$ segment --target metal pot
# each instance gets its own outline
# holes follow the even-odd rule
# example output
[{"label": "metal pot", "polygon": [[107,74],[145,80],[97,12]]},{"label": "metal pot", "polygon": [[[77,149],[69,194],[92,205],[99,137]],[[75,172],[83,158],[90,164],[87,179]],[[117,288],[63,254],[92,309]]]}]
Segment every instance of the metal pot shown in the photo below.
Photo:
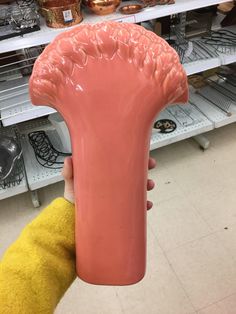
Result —
[{"label": "metal pot", "polygon": [[47,27],[48,26],[54,28],[61,28],[68,27],[72,26],[81,22],[83,18],[82,15],[80,6],[81,2],[82,1],[68,0],[59,1],[55,0],[49,0],[47,1],[42,3],[41,11],[46,20]]},{"label": "metal pot", "polygon": [[89,7],[91,11],[98,15],[105,15],[110,14],[116,11],[116,9],[119,5],[121,2],[121,0],[84,0],[85,5]]}]

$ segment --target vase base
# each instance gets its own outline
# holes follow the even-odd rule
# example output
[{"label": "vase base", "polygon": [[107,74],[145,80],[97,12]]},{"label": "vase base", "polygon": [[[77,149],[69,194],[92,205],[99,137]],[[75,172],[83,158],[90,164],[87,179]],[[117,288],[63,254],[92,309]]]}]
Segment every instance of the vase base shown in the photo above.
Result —
[{"label": "vase base", "polygon": [[77,273],[78,278],[85,282],[89,284],[95,285],[112,286],[126,286],[133,285],[138,283],[144,278],[145,274],[145,272],[143,273],[135,279],[131,280],[95,280],[97,279],[93,280],[92,278],[88,278],[84,276],[80,275]]}]

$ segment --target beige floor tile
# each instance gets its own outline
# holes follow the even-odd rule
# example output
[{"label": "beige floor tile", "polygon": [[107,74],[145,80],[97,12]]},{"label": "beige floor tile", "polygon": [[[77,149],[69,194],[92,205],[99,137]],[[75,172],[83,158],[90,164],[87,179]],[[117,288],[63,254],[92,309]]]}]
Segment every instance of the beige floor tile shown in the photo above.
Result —
[{"label": "beige floor tile", "polygon": [[171,175],[167,168],[163,166],[159,166],[157,163],[157,167],[149,172],[149,178],[155,181],[155,186],[154,190],[148,192],[148,199],[155,203],[156,205],[165,200],[167,200],[174,196],[178,195],[182,192],[177,183]]},{"label": "beige floor tile", "polygon": [[236,310],[236,294],[234,294],[218,302],[217,303],[218,308],[219,306],[220,312],[218,313],[227,314],[235,314]]},{"label": "beige floor tile", "polygon": [[223,127],[219,128],[207,133],[206,132],[206,137],[209,139],[211,143],[211,147],[212,147],[216,148],[219,155],[224,154],[224,152],[227,156],[227,150],[224,149],[228,147],[228,151],[233,147],[231,146],[235,146],[236,132],[236,124],[234,123]]},{"label": "beige floor tile", "polygon": [[151,271],[157,270],[159,261],[159,256],[163,256],[163,251],[159,245],[158,241],[155,236],[153,232],[152,228],[150,224],[151,219],[149,215],[150,213],[149,211],[147,222],[148,220],[147,227],[147,260],[146,258],[147,266],[147,273]]},{"label": "beige floor tile", "polygon": [[42,208],[46,206],[55,198],[63,196],[64,190],[64,181],[63,183],[62,181],[55,184],[53,184],[39,190],[39,198],[42,205]]},{"label": "beige floor tile", "polygon": [[210,306],[203,309],[199,311],[197,311],[197,314],[228,314],[226,313],[222,313],[220,310],[220,309],[217,304],[212,304],[214,305],[210,305]]},{"label": "beige floor tile", "polygon": [[167,251],[171,249],[175,248],[185,243],[199,238],[211,233],[211,230],[192,205],[183,195],[178,195],[168,200],[162,202],[157,205],[155,205],[151,213],[150,211],[150,223],[153,230],[163,250]]},{"label": "beige floor tile", "polygon": [[171,314],[188,314],[193,313],[194,309],[165,257],[159,248],[154,236],[149,230],[148,245],[149,250],[146,276],[142,281],[135,285],[124,287],[116,287],[117,293],[125,313],[128,314]]},{"label": "beige floor tile", "polygon": [[206,195],[213,193],[219,193],[222,189],[222,176],[219,171],[219,170],[212,159],[211,159],[206,162],[205,158],[198,158],[196,161],[182,162],[177,165],[171,166],[168,168],[172,176],[179,186],[188,197],[195,203],[200,199]]},{"label": "beige floor tile", "polygon": [[[212,191],[206,195],[205,193],[202,197],[199,197],[198,201],[193,201],[191,197],[190,198],[193,204],[196,209],[211,228],[214,231],[221,229],[233,224],[236,224],[236,192],[235,194],[236,187],[236,183],[235,186],[230,184],[226,185],[226,184],[221,187],[221,191],[217,193],[217,191]],[[236,168],[235,171],[236,174]]]},{"label": "beige floor tile", "polygon": [[198,147],[194,140],[190,139],[182,141],[181,141],[158,149],[151,152],[151,157],[155,158],[157,161],[157,165],[164,166],[168,168],[171,166],[178,165],[181,163],[189,162],[189,160],[195,160],[204,155],[204,154]]},{"label": "beige floor tile", "polygon": [[196,309],[201,309],[231,294],[236,292],[236,266],[234,261],[227,251],[219,241],[218,237],[215,235],[211,235],[187,244],[182,247],[167,253],[167,256],[170,262],[181,282]]},{"label": "beige floor tile", "polygon": [[85,283],[81,280],[77,279],[69,289],[60,302],[56,309],[55,314],[111,314],[123,314],[119,299],[117,297],[114,287],[108,286],[97,286]]},{"label": "beige floor tile", "polygon": [[221,242],[228,251],[229,253],[233,258],[236,262],[236,225],[231,225],[219,232],[217,232],[217,236],[220,240]]},{"label": "beige floor tile", "polygon": [[32,204],[28,192],[20,195],[7,199],[0,201],[0,258],[11,243],[15,241],[21,232],[25,225],[31,221],[38,215],[40,211],[32,208]]},{"label": "beige floor tile", "polygon": [[214,304],[196,313],[198,314],[235,314],[236,312],[236,294],[234,294],[230,296],[225,298]]},{"label": "beige floor tile", "polygon": [[33,208],[31,200],[30,193],[24,193],[14,197],[0,201],[0,258],[5,251],[13,241],[15,241],[20,234],[23,228],[35,218],[42,210],[45,207],[55,198],[63,195],[63,188],[64,184],[62,182],[55,184],[39,190],[39,198],[42,205],[38,208]]}]

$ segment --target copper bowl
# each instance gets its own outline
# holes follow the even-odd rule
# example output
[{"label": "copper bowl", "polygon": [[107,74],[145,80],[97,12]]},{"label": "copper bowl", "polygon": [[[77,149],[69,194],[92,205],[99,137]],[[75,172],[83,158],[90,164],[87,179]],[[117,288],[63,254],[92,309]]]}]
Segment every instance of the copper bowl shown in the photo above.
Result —
[{"label": "copper bowl", "polygon": [[54,28],[61,28],[68,27],[72,26],[81,22],[83,18],[82,15],[80,6],[81,2],[80,1],[70,0],[56,1],[58,0],[46,0],[48,1],[42,3],[41,11],[43,16],[45,17],[47,26]]},{"label": "copper bowl", "polygon": [[138,4],[130,4],[132,5],[127,5],[123,6],[119,9],[120,13],[125,14],[134,14],[140,12],[142,9],[143,11],[143,6]]},{"label": "copper bowl", "polygon": [[105,15],[110,14],[116,11],[116,9],[119,5],[121,2],[121,0],[86,0],[85,2],[88,7],[89,7],[91,11],[98,15]]}]

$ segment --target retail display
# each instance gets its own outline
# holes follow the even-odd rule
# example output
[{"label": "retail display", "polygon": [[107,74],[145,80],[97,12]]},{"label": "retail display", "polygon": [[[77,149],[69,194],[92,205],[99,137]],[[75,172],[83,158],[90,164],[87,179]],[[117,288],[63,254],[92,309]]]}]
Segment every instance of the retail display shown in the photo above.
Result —
[{"label": "retail display", "polygon": [[213,13],[210,7],[206,9],[201,9],[188,12],[187,11],[186,21],[186,25],[185,34],[186,38],[190,38],[202,35],[206,35],[210,32],[212,27]]},{"label": "retail display", "polygon": [[235,51],[236,47],[236,32],[233,32],[227,29],[222,29],[218,31],[212,31],[207,35],[198,38],[188,39],[183,37],[175,31],[176,39],[167,40],[170,45],[176,50],[179,55],[181,63],[185,63],[185,64],[196,61],[210,59],[219,57],[223,53],[227,54],[231,54]]},{"label": "retail display", "polygon": [[39,25],[40,25],[39,15],[36,8],[35,4],[33,0],[20,0],[15,3],[8,5],[0,5],[0,40],[21,35],[35,31],[40,29]]},{"label": "retail display", "polygon": [[121,0],[87,0],[84,2],[89,9],[94,13],[98,15],[105,15],[110,14],[116,11],[117,8],[121,2]]},{"label": "retail display", "polygon": [[54,148],[49,138],[45,132],[46,131],[37,131],[28,134],[29,141],[34,150],[35,154],[35,156],[39,164],[46,168],[59,169],[63,167],[64,161],[64,157],[72,155],[69,153],[60,152],[55,148]]},{"label": "retail display", "polygon": [[17,159],[14,165],[14,167],[10,174],[5,179],[1,180],[0,181],[0,189],[6,190],[7,189],[16,187],[19,185],[20,185],[24,178],[24,169],[23,160],[21,156],[19,159]]},{"label": "retail display", "polygon": [[233,115],[232,114],[232,110],[235,111],[235,101],[219,92],[210,86],[206,86],[197,91],[198,94],[200,95],[209,102],[213,104],[213,105],[217,107],[224,112],[229,116]]},{"label": "retail display", "polygon": [[146,187],[150,136],[154,120],[158,112],[168,104],[178,102],[186,102],[188,98],[188,88],[186,74],[179,62],[177,54],[163,39],[135,24],[105,22],[98,24],[92,24],[79,26],[58,36],[44,51],[36,61],[30,81],[30,96],[33,104],[49,104],[60,112],[69,128],[72,143],[76,208],[76,233],[77,273],[80,278],[90,283],[113,285],[124,285],[136,283],[143,278],[145,271],[146,247]]},{"label": "retail display", "polygon": [[232,74],[228,74],[218,73],[217,75],[222,79],[228,83],[226,84],[232,85],[230,86],[236,87],[236,75]]},{"label": "retail display", "polygon": [[236,46],[236,33],[226,29],[220,29],[222,30],[214,31],[210,31],[212,32],[208,35],[203,37],[203,40],[205,44],[217,47],[221,46],[228,47]]},{"label": "retail display", "polygon": [[19,186],[24,178],[24,169],[22,157],[22,150],[18,142],[15,137],[2,135],[0,137],[0,189],[5,190]]},{"label": "retail display", "polygon": [[79,23],[83,20],[82,14],[80,6],[81,6],[81,0],[65,0],[61,1],[55,0],[46,0],[48,1],[44,1],[41,5],[41,11],[46,20],[47,26],[54,28],[58,28],[69,27],[75,25]]},{"label": "retail display", "polygon": [[221,82],[217,81],[217,82],[209,78],[208,80],[207,78],[207,83],[214,89],[218,91],[223,95],[229,98],[234,101],[236,105],[236,89],[231,85],[226,82]]},{"label": "retail display", "polygon": [[143,8],[143,6],[142,5],[134,4],[132,5],[127,5],[120,7],[119,11],[121,12],[119,13],[126,14],[134,14],[139,12],[144,9]]},{"label": "retail display", "polygon": [[140,0],[143,2],[144,6],[149,7],[159,5],[167,5],[174,4],[175,2],[175,0]]},{"label": "retail display", "polygon": [[177,127],[175,122],[173,120],[167,119],[163,119],[156,121],[154,125],[154,128],[158,130],[159,133],[164,133],[162,134],[170,133],[174,131],[175,131],[176,127]]},{"label": "retail display", "polygon": [[17,160],[21,158],[22,150],[16,140],[13,138],[5,136],[0,136],[0,181],[4,180],[11,174],[14,169]]}]

